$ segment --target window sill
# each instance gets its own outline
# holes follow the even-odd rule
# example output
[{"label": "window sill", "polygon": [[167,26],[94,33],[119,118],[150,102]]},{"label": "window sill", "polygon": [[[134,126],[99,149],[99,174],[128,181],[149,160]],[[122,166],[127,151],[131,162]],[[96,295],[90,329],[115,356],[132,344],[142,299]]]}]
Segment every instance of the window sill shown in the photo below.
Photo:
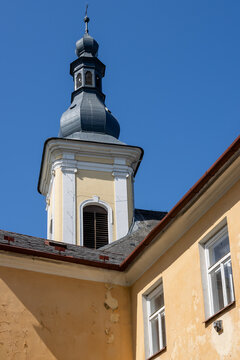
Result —
[{"label": "window sill", "polygon": [[165,352],[167,347],[166,346],[163,348],[158,352],[151,356],[152,357],[147,358],[147,360],[153,360],[159,355],[164,352]]},{"label": "window sill", "polygon": [[235,300],[231,302],[226,306],[221,309],[216,313],[212,315],[204,321],[202,322],[206,324],[204,325],[208,325],[208,323],[220,314],[224,312],[225,310],[229,308],[234,304],[235,304]]}]

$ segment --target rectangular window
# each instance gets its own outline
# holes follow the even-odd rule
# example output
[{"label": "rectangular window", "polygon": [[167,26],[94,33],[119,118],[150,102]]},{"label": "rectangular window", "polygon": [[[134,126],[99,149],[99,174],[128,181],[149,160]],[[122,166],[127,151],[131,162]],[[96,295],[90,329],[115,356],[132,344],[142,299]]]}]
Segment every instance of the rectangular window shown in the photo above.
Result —
[{"label": "rectangular window", "polygon": [[147,325],[148,347],[147,356],[149,357],[157,353],[161,350],[166,347],[166,342],[165,319],[165,311],[163,290],[163,286],[162,284],[145,296],[146,303],[147,321]]},{"label": "rectangular window", "polygon": [[206,270],[208,291],[209,303],[209,315],[212,316],[220,310],[225,307],[229,304],[234,301],[234,292],[232,271],[231,258],[227,226],[225,226],[206,243],[205,244],[205,256]]}]

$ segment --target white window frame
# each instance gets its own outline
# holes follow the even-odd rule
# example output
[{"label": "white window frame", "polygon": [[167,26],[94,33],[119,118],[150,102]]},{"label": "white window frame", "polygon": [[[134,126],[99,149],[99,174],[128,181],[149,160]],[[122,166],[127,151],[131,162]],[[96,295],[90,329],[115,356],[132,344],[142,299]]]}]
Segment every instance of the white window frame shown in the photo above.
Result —
[{"label": "white window frame", "polygon": [[223,308],[230,304],[235,298],[234,294],[233,277],[231,283],[230,281],[231,287],[231,296],[232,300],[228,302],[227,295],[227,291],[225,278],[224,267],[227,263],[231,263],[231,255],[230,251],[219,260],[210,267],[210,258],[209,254],[210,250],[216,243],[221,241],[227,234],[228,236],[228,232],[227,225],[220,230],[206,242],[204,248],[205,254],[205,258],[208,293],[209,311],[209,316],[212,316],[219,311],[221,311],[221,308],[216,312],[214,309],[214,300],[212,283],[211,276],[212,273],[220,270],[221,276],[222,287],[223,295],[223,301],[224,305]]},{"label": "white window frame", "polygon": [[[164,299],[163,285],[161,282],[159,285],[149,292],[143,296],[144,302],[143,304],[145,308],[144,314],[145,330],[145,334],[146,340],[145,338],[146,354],[146,358],[148,358],[155,355],[155,353],[153,353],[153,340],[151,322],[156,319],[158,319],[159,341],[159,351],[163,350],[166,346],[163,341],[164,340],[161,317],[164,316],[164,323],[165,321],[165,303],[162,307],[158,309],[152,314],[151,313],[150,307],[150,303],[152,299],[160,294],[163,294]],[[165,340],[166,338],[166,330],[165,331]],[[165,327],[166,328],[166,324]]]}]

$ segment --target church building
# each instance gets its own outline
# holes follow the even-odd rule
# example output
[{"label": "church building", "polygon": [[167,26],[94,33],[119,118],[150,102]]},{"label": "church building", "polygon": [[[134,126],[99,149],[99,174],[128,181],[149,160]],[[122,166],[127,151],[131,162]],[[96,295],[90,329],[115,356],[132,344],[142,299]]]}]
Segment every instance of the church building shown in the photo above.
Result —
[{"label": "church building", "polygon": [[37,190],[46,198],[47,222],[46,239],[0,230],[0,360],[148,360],[152,359],[171,360],[239,360],[240,353],[240,135],[213,165],[169,212],[136,209],[134,205],[134,180],[144,154],[142,147],[125,144],[119,140],[120,124],[105,104],[105,96],[102,90],[102,83],[105,73],[105,66],[98,58],[98,42],[90,36],[88,29],[89,17],[85,15],[85,32],[82,38],[76,42],[76,58],[69,66],[74,85],[69,108],[61,115],[59,135],[48,139],[44,143]]}]

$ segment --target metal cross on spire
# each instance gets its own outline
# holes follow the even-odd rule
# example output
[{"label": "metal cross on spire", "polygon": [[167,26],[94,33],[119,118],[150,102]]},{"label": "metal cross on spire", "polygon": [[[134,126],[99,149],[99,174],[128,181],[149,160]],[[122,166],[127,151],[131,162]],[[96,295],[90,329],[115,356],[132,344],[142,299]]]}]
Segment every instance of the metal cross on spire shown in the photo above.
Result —
[{"label": "metal cross on spire", "polygon": [[88,5],[87,3],[86,7],[84,20],[85,24],[85,33],[89,34],[88,33],[88,24],[90,20],[88,16],[87,15]]}]

